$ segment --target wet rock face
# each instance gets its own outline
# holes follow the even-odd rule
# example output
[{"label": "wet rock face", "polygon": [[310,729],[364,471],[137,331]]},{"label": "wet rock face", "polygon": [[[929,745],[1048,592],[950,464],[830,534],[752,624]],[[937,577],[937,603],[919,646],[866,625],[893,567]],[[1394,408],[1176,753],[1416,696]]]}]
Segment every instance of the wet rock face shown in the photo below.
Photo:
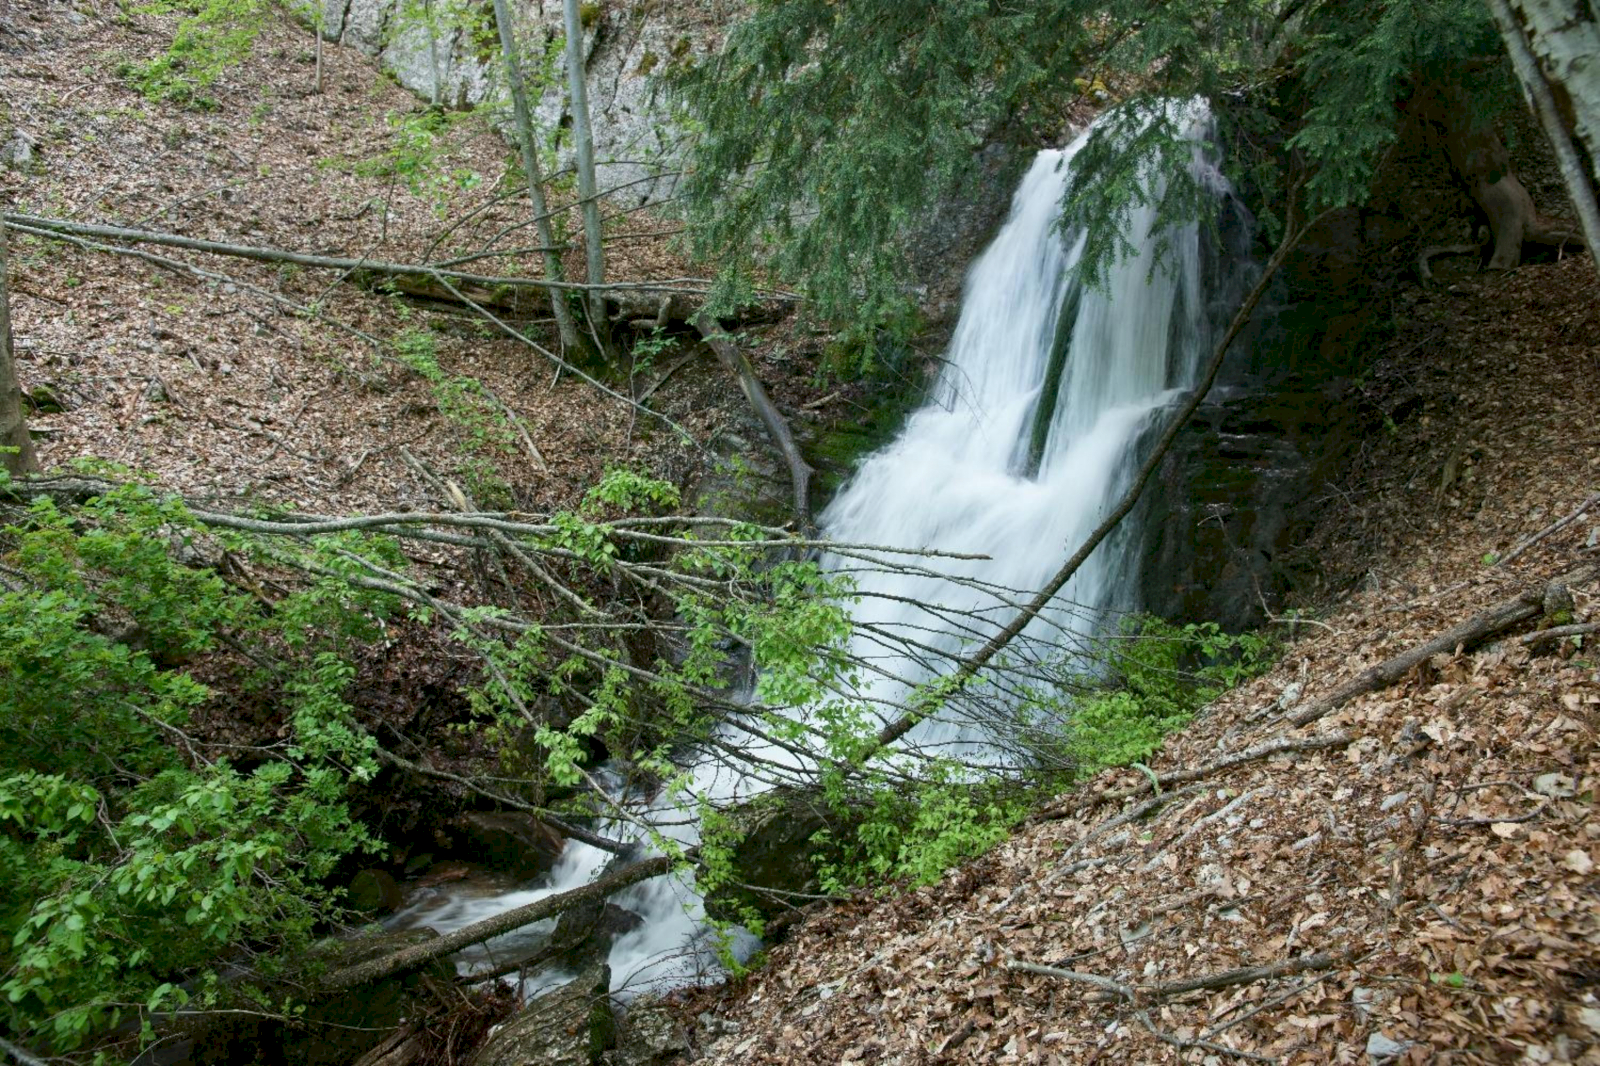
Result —
[{"label": "wet rock face", "polygon": [[1274,383],[1259,382],[1215,390],[1167,454],[1148,493],[1142,532],[1140,598],[1143,610],[1175,620],[1210,619],[1233,631],[1261,624],[1266,610],[1278,611],[1288,594],[1309,584],[1317,575],[1316,563],[1295,550],[1316,520],[1324,484],[1342,452],[1347,413],[1337,382],[1316,383],[1297,378]]},{"label": "wet rock face", "polygon": [[617,1045],[617,1030],[609,993],[610,970],[602,963],[588,968],[570,983],[538,997],[496,1033],[473,1058],[470,1066],[597,1066],[606,1052]]},{"label": "wet rock face", "polygon": [[565,839],[530,814],[523,812],[469,812],[461,817],[461,828],[468,840],[465,850],[473,860],[521,879],[529,879],[547,872],[559,858],[565,846]]},{"label": "wet rock face", "polygon": [[716,919],[742,923],[751,909],[767,922],[787,913],[805,901],[795,896],[821,892],[813,856],[817,850],[811,841],[816,834],[827,829],[838,837],[854,833],[860,823],[852,824],[827,810],[816,797],[794,789],[779,788],[728,812],[733,841],[733,880],[751,888],[726,886],[706,896],[705,913]]}]

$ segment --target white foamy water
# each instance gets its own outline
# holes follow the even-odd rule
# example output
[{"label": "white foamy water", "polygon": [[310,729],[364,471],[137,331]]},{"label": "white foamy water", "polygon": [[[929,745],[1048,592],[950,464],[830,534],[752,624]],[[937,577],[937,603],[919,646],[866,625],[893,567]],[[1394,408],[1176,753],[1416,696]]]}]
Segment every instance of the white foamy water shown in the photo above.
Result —
[{"label": "white foamy water", "polygon": [[[961,317],[930,401],[911,416],[896,441],[867,459],[821,518],[825,534],[836,542],[929,548],[988,556],[984,561],[927,560],[931,574],[887,570],[844,558],[828,564],[851,574],[862,593],[854,651],[883,671],[859,693],[890,720],[906,691],[981,642],[1052,576],[1123,492],[1137,464],[1136,443],[1158,411],[1191,382],[1205,338],[1198,229],[1192,226],[1167,234],[1162,264],[1156,267],[1152,209],[1134,210],[1127,238],[1137,252],[1111,269],[1103,288],[1083,289],[1074,278],[1082,235],[1062,234],[1055,224],[1071,161],[1084,144],[1083,137],[1064,150],[1040,152],[1016,193],[1008,221],[968,274]],[[625,994],[681,985],[718,971],[699,897],[683,878],[663,877],[629,888],[614,901],[644,917],[645,925],[615,942],[610,954],[614,988]],[[1113,537],[1094,555],[1015,647],[1041,661],[1068,655],[1111,608],[1132,605],[1125,591],[1138,569]],[[545,884],[496,896],[456,895],[424,915],[401,916],[445,932],[595,879],[613,856],[573,840]],[[1036,471],[1029,469],[1030,435],[1064,308],[1074,308],[1066,367]],[[987,727],[958,713],[919,725],[906,740],[982,756]],[[720,801],[761,792],[767,786],[708,758],[693,768],[696,791]],[[659,800],[639,812],[675,839],[694,843],[698,833],[682,812]],[[729,724],[724,735],[742,750],[792,767],[799,760]],[[473,959],[516,956],[516,943],[493,942]],[[1196,149],[1195,164],[1221,191],[1222,182]],[[559,982],[562,974],[544,974],[529,991]],[[614,825],[606,831],[625,839],[637,833]]]}]

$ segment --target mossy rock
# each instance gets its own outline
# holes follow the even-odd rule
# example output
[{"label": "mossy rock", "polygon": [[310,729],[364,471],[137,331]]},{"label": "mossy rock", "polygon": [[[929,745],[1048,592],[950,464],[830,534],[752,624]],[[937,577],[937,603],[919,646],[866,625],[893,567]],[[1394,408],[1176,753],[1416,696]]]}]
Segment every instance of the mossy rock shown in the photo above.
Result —
[{"label": "mossy rock", "polygon": [[734,862],[730,880],[739,884],[716,887],[707,893],[704,904],[707,915],[718,920],[744,923],[753,916],[768,922],[803,902],[801,897],[820,893],[821,887],[815,860],[819,849],[813,838],[825,830],[836,839],[855,834],[860,819],[844,816],[824,805],[815,795],[792,789],[776,789],[726,813],[727,829],[718,836],[729,843]]}]

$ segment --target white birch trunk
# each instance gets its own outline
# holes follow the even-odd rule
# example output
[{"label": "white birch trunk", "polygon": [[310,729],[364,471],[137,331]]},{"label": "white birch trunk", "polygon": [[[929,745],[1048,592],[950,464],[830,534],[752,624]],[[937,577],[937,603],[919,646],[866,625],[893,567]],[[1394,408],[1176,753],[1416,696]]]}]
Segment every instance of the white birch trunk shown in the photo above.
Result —
[{"label": "white birch trunk", "polygon": [[[563,0],[570,102],[577,159],[577,175],[584,230],[588,284],[598,287],[604,283],[604,265],[592,130],[586,92],[586,66],[583,51],[583,31],[579,0]],[[596,331],[601,330],[605,322],[603,297],[597,287],[589,292],[590,322]]]},{"label": "white birch trunk", "polygon": [[[1600,271],[1600,207],[1596,203],[1593,182],[1600,181],[1600,19],[1591,0],[1488,0],[1523,89],[1554,149],[1570,197],[1578,215],[1592,259]],[[1574,135],[1586,146],[1591,162],[1591,172],[1586,173],[1571,140]]]}]

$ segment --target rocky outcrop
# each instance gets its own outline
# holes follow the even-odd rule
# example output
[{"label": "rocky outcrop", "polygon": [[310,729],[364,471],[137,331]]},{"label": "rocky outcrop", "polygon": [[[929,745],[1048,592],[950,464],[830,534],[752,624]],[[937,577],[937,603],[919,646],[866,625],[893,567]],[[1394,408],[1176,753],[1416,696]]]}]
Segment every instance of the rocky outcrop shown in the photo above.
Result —
[{"label": "rocky outcrop", "polygon": [[610,970],[605,964],[594,964],[571,982],[536,998],[494,1035],[472,1060],[471,1066],[597,1066],[606,1052],[616,1046],[616,1021],[609,996]]},{"label": "rocky outcrop", "polygon": [[1195,415],[1163,462],[1145,508],[1140,602],[1143,609],[1169,619],[1210,619],[1236,631],[1261,624],[1265,611],[1277,611],[1288,596],[1311,585],[1319,571],[1315,561],[1296,550],[1321,514],[1319,502],[1328,474],[1342,456],[1347,414],[1338,383],[1294,378],[1219,389]]},{"label": "rocky outcrop", "polygon": [[[675,189],[682,134],[651,75],[705,48],[704,28],[708,5],[585,4],[586,81],[594,133],[599,187],[630,207],[667,200]],[[459,110],[496,100],[504,81],[489,3],[452,13],[448,4],[409,4],[399,0],[322,0],[321,34],[374,57],[399,83],[429,102]],[[549,64],[536,82],[544,88],[535,105],[535,123],[545,131],[567,127],[565,53],[549,48]],[[556,0],[513,0],[513,12],[523,22],[518,34],[531,50],[562,40],[562,5]]]}]

